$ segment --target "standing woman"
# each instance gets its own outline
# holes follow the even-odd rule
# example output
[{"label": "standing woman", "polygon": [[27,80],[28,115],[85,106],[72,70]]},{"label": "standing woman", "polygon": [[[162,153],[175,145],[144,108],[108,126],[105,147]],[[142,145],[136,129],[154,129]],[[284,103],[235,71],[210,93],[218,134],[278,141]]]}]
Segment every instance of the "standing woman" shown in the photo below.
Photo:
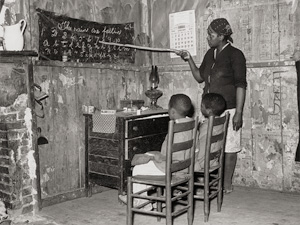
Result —
[{"label": "standing woman", "polygon": [[243,122],[243,110],[245,99],[247,83],[246,78],[246,60],[242,51],[232,46],[233,41],[231,37],[232,31],[231,26],[225,18],[219,18],[212,21],[207,30],[208,35],[207,38],[208,44],[210,48],[205,55],[200,68],[197,67],[192,57],[188,51],[183,50],[178,53],[182,59],[188,62],[194,78],[199,83],[206,82],[202,94],[211,93],[217,93],[222,95],[226,99],[227,111],[231,113],[226,143],[225,154],[224,179],[224,192],[229,193],[233,191],[232,181],[237,159],[237,153],[242,150],[240,145],[241,133],[241,129]]}]

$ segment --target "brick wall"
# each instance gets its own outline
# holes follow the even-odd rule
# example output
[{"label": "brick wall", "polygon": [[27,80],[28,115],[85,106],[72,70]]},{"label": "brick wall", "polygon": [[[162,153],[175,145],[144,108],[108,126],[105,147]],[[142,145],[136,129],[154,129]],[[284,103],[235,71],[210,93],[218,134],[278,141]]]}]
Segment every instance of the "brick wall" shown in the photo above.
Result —
[{"label": "brick wall", "polygon": [[[9,209],[21,211],[19,213],[27,213],[33,211],[35,202],[33,184],[35,177],[32,173],[35,168],[35,161],[32,161],[32,140],[30,128],[31,119],[29,114],[31,113],[27,106],[26,102],[27,94],[20,95],[12,107],[1,107],[0,110],[0,198],[6,205]],[[18,105],[18,107],[14,106]]]}]

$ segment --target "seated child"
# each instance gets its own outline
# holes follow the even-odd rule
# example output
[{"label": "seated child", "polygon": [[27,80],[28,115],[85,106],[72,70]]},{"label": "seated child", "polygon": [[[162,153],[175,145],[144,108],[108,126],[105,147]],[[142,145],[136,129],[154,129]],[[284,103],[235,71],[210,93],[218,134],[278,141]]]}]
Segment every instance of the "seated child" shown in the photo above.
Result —
[{"label": "seated child", "polygon": [[[163,143],[160,151],[151,151],[144,154],[138,154],[133,158],[132,165],[135,165],[132,172],[132,176],[141,175],[165,175],[166,156],[167,146],[167,136]],[[168,110],[169,116],[171,120],[175,120],[176,123],[185,122],[192,119],[186,116],[189,115],[192,105],[191,99],[185,94],[176,94],[171,97],[169,103]],[[179,141],[188,140],[192,138],[192,132],[183,132],[174,134],[174,142]],[[177,152],[173,154],[173,160],[181,160],[185,159],[185,155],[189,153],[188,150],[184,152]],[[133,193],[135,193],[148,187],[143,184],[139,184],[133,183]],[[144,199],[134,199],[134,205],[138,205],[144,202]],[[127,195],[119,195],[120,200],[125,203],[127,202]]]},{"label": "seated child", "polygon": [[[205,155],[206,141],[208,125],[208,117],[213,115],[214,116],[221,116],[222,114],[226,109],[226,102],[222,95],[214,93],[206,93],[202,98],[201,107],[201,111],[205,119],[204,121],[200,123],[198,142],[198,146],[196,150],[195,157],[195,166],[194,171],[198,171],[204,168],[204,161]],[[214,128],[213,133],[215,135],[221,132],[222,132],[223,126],[224,125],[221,125]],[[218,143],[214,143],[212,146],[211,150],[213,153],[214,149],[219,149]],[[209,166],[214,166],[215,162],[211,161]]]}]

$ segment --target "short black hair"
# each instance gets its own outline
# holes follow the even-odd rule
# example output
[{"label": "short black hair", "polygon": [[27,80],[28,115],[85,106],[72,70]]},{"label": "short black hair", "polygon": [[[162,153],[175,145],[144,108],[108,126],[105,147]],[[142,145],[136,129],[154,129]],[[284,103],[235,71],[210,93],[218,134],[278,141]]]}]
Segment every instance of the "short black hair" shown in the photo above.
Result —
[{"label": "short black hair", "polygon": [[205,107],[207,109],[211,111],[214,116],[220,116],[226,109],[226,102],[223,96],[219,94],[215,93],[206,93],[208,94],[204,94],[202,98],[202,103]]},{"label": "short black hair", "polygon": [[181,116],[185,116],[184,117],[189,115],[192,107],[192,103],[190,98],[187,95],[183,94],[175,94],[171,96],[169,103],[169,108],[174,108]]}]

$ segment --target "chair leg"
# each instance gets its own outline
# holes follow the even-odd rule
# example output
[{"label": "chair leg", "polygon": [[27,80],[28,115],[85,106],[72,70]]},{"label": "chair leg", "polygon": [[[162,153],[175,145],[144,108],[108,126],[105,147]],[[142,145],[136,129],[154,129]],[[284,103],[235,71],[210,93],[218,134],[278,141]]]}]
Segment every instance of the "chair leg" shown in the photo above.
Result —
[{"label": "chair leg", "polygon": [[166,225],[171,225],[173,224],[172,215],[172,207],[171,194],[171,190],[170,188],[166,188],[170,190],[166,190]]},{"label": "chair leg", "polygon": [[217,211],[220,212],[221,210],[223,199],[223,191],[222,184],[223,183],[219,182],[218,187],[219,190],[217,198]]},{"label": "chair leg", "polygon": [[209,199],[208,202],[204,203],[204,222],[208,222],[209,215],[210,211],[209,209],[210,209],[209,203]]},{"label": "chair leg", "polygon": [[209,215],[210,211],[210,200],[208,195],[210,194],[205,192],[207,192],[205,189],[204,198],[204,222],[208,222]]},{"label": "chair leg", "polygon": [[223,201],[222,196],[223,198],[221,191],[222,193],[222,188],[218,194],[217,201],[217,211],[220,212],[221,211],[222,203],[222,199]]},{"label": "chair leg", "polygon": [[205,214],[204,217],[204,222],[208,222],[209,214]]},{"label": "chair leg", "polygon": [[[158,201],[156,203],[157,207],[157,211],[160,212],[162,212],[162,202]],[[162,196],[162,189],[163,188],[159,187],[157,189],[157,195],[158,197]],[[161,221],[161,217],[159,215],[157,218],[158,223],[159,222]]]},{"label": "chair leg", "polygon": [[188,225],[192,225],[193,224],[194,214],[194,192],[193,190],[194,182],[192,179],[189,184],[189,190],[191,190],[191,192],[188,197],[188,203],[190,207],[189,207],[187,215],[188,217]]},{"label": "chair leg", "polygon": [[127,225],[133,225],[133,213],[132,209],[133,205],[132,188],[132,184],[131,177],[128,177],[127,194]]}]

